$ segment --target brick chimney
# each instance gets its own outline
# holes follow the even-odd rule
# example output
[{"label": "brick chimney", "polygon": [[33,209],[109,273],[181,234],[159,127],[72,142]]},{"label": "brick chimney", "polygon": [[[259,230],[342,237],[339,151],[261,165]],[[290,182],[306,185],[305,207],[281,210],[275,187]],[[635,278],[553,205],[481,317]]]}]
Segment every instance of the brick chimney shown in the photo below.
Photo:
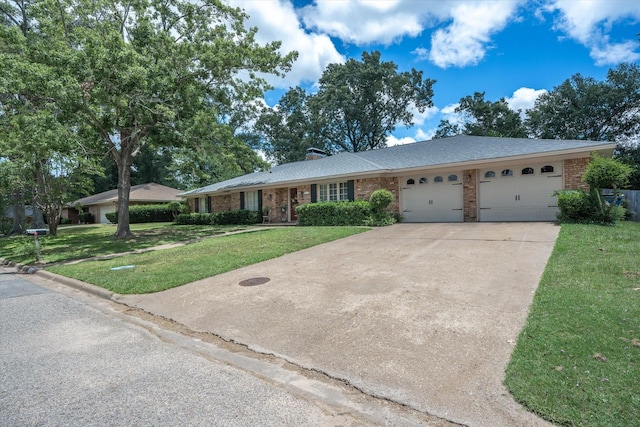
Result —
[{"label": "brick chimney", "polygon": [[306,159],[304,160],[314,160],[326,157],[327,153],[324,151],[320,149],[316,148],[308,148],[306,151]]}]

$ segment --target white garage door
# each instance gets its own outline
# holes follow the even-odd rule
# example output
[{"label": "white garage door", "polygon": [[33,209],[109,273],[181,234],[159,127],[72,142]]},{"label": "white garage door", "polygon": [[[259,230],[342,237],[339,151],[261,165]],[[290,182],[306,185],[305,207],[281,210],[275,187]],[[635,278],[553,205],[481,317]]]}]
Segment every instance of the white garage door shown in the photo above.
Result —
[{"label": "white garage door", "polygon": [[115,205],[111,204],[107,205],[100,205],[99,208],[99,223],[104,224],[110,224],[111,222],[107,219],[106,214],[110,212],[115,212],[116,210]]},{"label": "white garage door", "polygon": [[463,195],[462,172],[434,175],[423,175],[403,178],[402,195],[402,211],[405,222],[463,222]]},{"label": "white garage door", "polygon": [[562,189],[562,165],[558,163],[547,163],[481,170],[479,180],[479,195],[480,221],[556,221],[557,207],[557,200],[553,195],[554,191]]}]

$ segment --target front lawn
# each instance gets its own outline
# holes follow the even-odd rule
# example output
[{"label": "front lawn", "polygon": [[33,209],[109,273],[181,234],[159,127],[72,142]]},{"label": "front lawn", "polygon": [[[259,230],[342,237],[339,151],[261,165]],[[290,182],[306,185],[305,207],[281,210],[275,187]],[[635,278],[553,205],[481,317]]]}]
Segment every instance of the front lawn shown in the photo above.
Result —
[{"label": "front lawn", "polygon": [[516,399],[530,410],[559,425],[574,426],[623,426],[640,425],[640,223],[622,222],[615,226],[580,225],[572,224],[563,225],[558,239],[535,296],[526,325],[521,333],[507,370],[506,384]]},{"label": "front lawn", "polygon": [[[147,293],[161,291],[229,271],[313,246],[359,233],[368,229],[360,227],[283,227],[281,228],[265,229],[210,239],[177,248],[124,256],[102,261],[91,261],[68,265],[53,266],[46,269],[52,272],[91,283],[117,293],[124,294]],[[136,267],[113,270],[111,268],[135,266]]]},{"label": "front lawn", "polygon": [[[147,224],[131,224],[131,229],[134,235],[127,239],[116,239],[112,236],[115,232],[115,226],[101,224],[60,227],[56,236],[39,236],[41,261],[45,263],[52,263],[93,257],[142,249],[164,244],[180,242],[247,228],[247,226],[197,226],[177,225],[170,223],[151,223]],[[35,263],[34,238],[28,236],[0,237],[0,257],[24,264]]]}]

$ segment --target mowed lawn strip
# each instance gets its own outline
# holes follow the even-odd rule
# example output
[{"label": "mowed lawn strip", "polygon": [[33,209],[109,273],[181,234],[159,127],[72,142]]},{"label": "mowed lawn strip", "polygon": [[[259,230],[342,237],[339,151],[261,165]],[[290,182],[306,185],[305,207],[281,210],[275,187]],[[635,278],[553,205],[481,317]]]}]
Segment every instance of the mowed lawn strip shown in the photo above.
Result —
[{"label": "mowed lawn strip", "polygon": [[539,286],[525,327],[521,333],[507,370],[506,384],[516,399],[530,410],[559,425],[574,426],[625,426],[640,425],[640,223],[624,222],[611,226],[564,224]]},{"label": "mowed lawn strip", "polygon": [[[282,227],[224,236],[206,240],[181,247],[133,255],[128,255],[105,261],[91,261],[68,265],[52,266],[46,270],[93,284],[120,294],[148,293],[161,291],[239,268],[368,230],[362,227]],[[135,267],[114,270],[110,268],[135,265]]]},{"label": "mowed lawn strip", "polygon": [[[125,239],[115,239],[113,235],[115,231],[115,226],[102,224],[60,227],[56,236],[39,236],[41,260],[46,263],[52,263],[132,251],[170,243],[174,243],[255,227],[243,226],[199,226],[177,225],[170,223],[151,223],[147,224],[131,224],[133,236]],[[25,251],[27,246],[34,248],[34,238],[29,236],[18,236],[16,237],[7,237],[0,239],[0,257],[16,262],[27,264],[35,262],[34,250]]]}]

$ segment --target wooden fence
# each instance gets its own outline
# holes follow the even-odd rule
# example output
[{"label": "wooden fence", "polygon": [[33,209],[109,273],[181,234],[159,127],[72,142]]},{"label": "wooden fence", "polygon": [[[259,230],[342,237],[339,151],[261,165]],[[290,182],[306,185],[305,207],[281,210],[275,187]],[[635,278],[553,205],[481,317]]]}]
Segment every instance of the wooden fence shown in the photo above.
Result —
[{"label": "wooden fence", "polygon": [[634,221],[640,221],[640,190],[623,190],[622,192],[624,195],[625,199],[627,199],[629,203],[629,209],[634,212],[632,219]]}]

